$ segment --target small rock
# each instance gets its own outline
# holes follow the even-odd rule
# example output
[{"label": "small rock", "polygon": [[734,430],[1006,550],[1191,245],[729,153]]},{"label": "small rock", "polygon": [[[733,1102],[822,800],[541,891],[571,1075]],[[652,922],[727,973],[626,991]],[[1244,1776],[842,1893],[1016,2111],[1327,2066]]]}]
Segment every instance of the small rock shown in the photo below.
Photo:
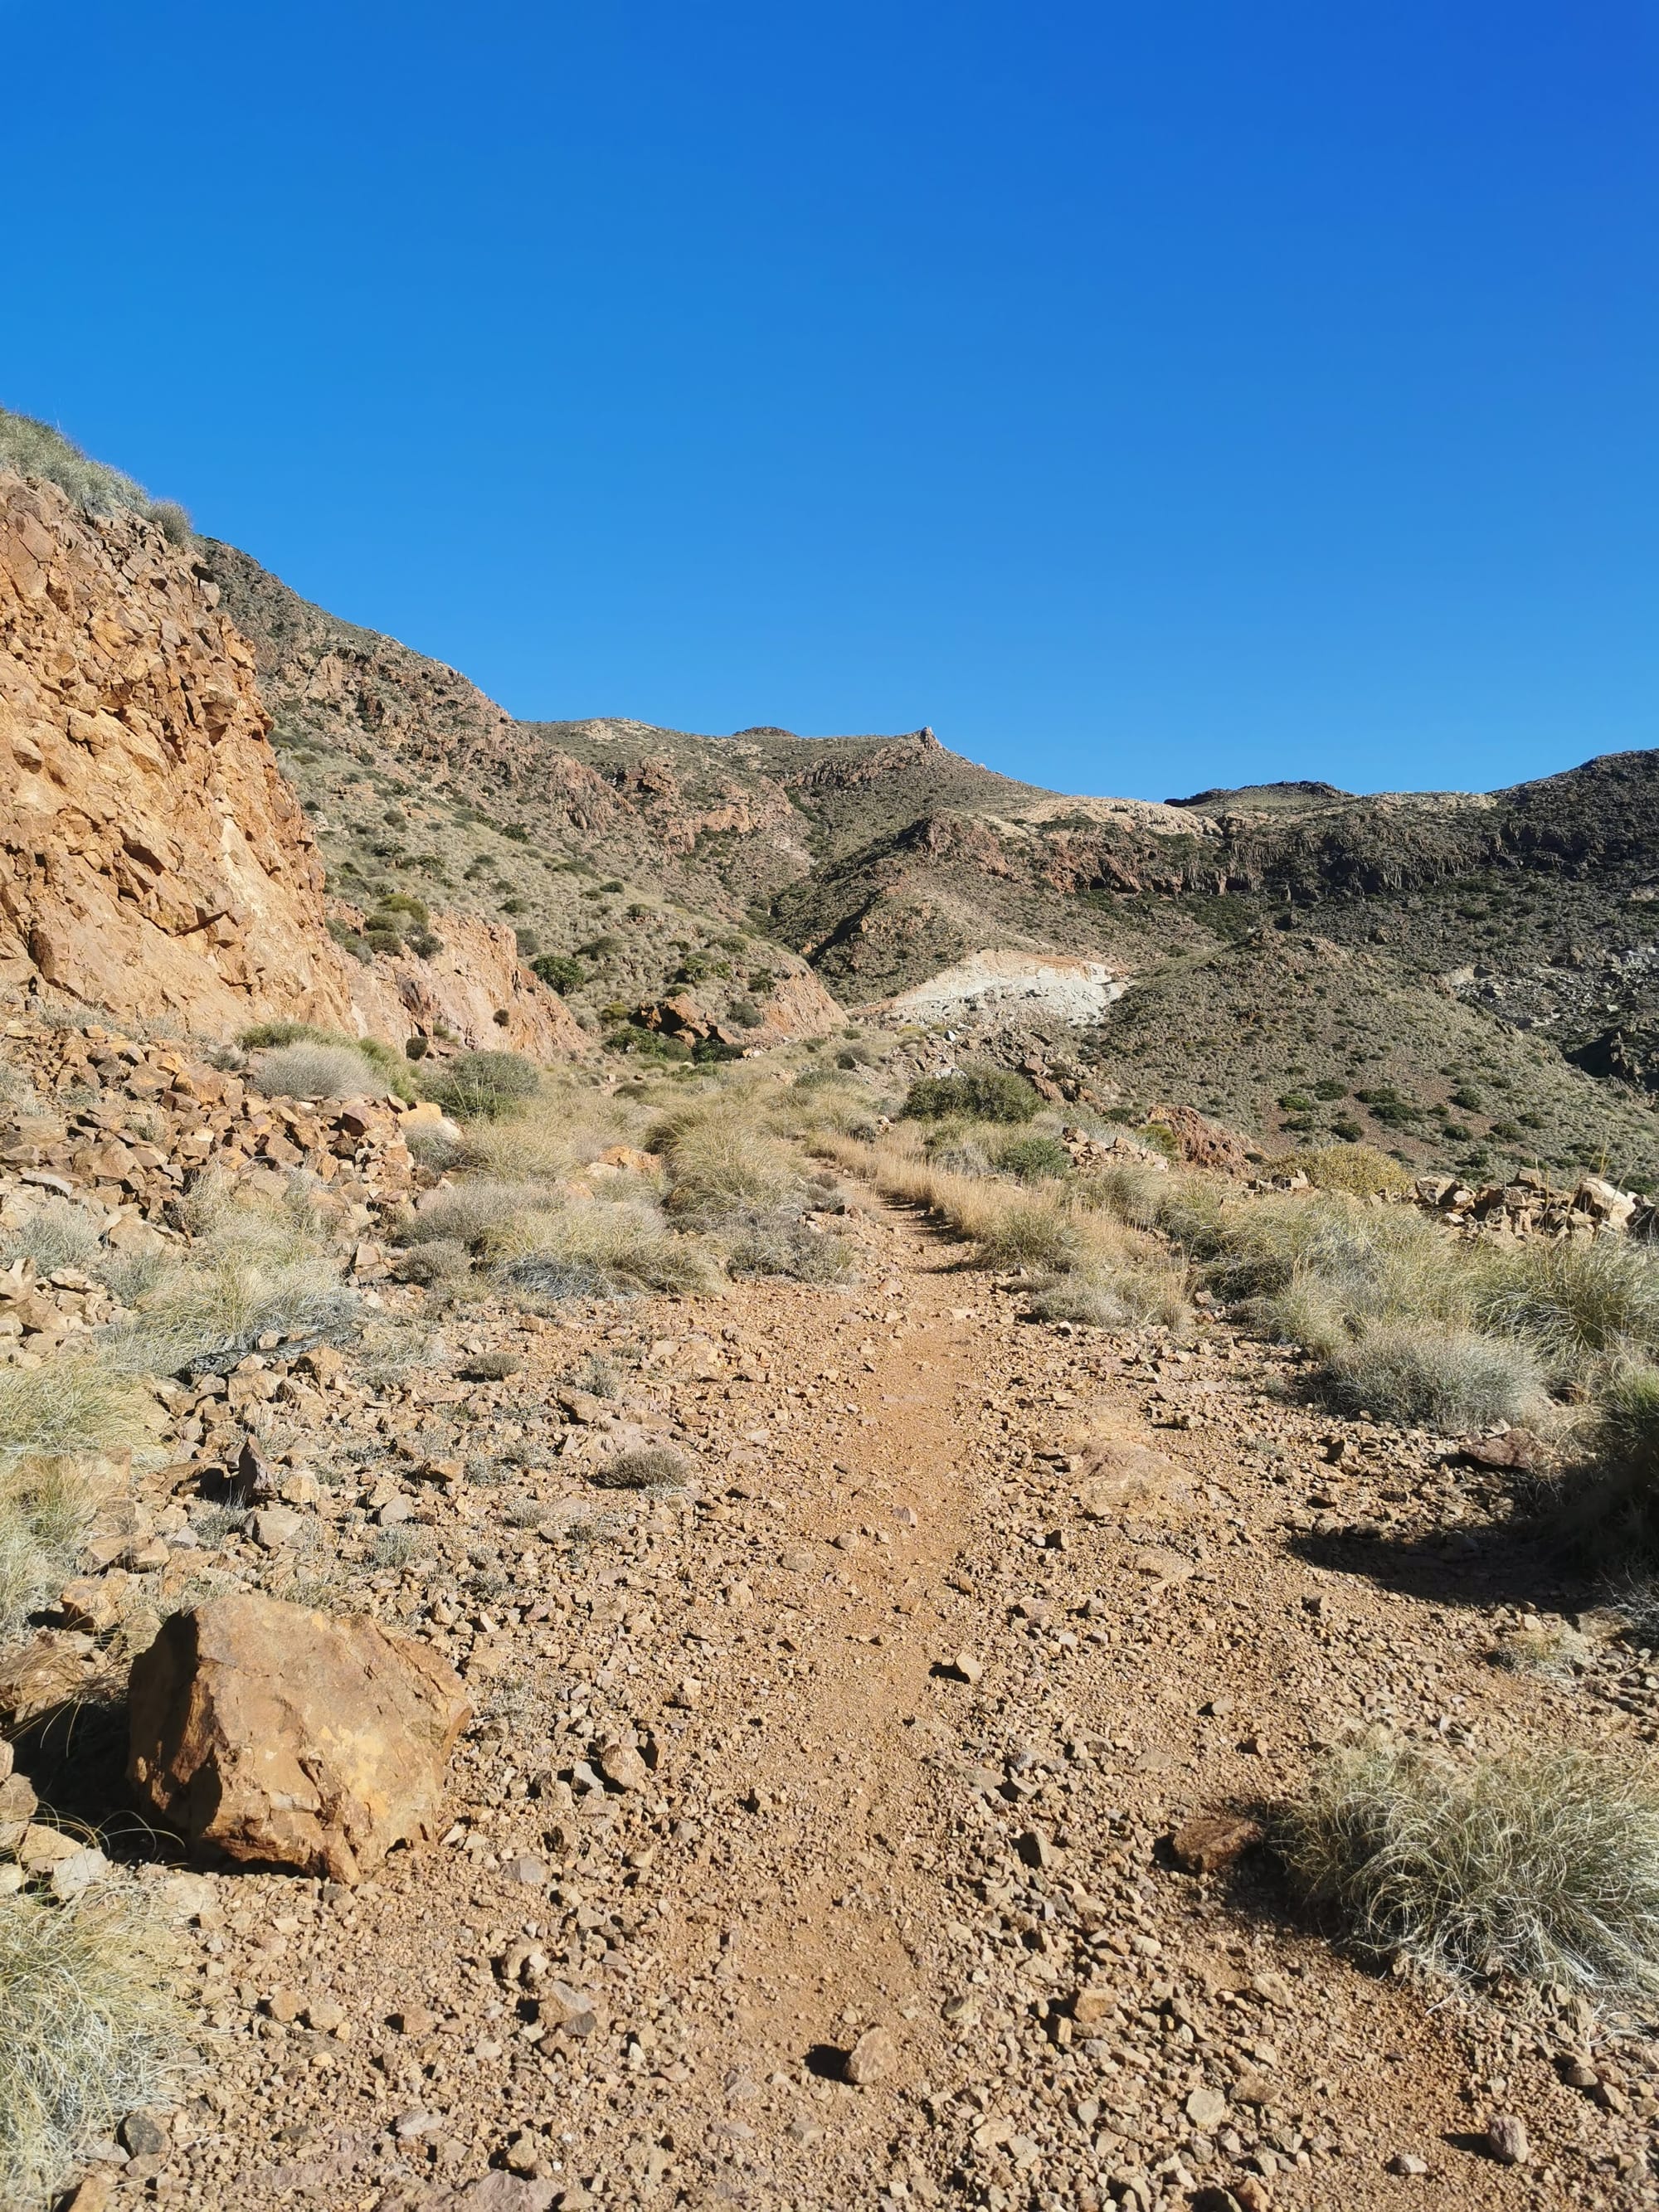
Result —
[{"label": "small rock", "polygon": [[645,1790],[650,1781],[649,1771],[638,1750],[623,1743],[605,1747],[599,1758],[599,1769],[605,1778],[618,1790],[627,1793]]},{"label": "small rock", "polygon": [[263,1550],[272,1552],[286,1547],[293,1541],[301,1524],[300,1514],[289,1506],[270,1505],[262,1508],[251,1516],[248,1526],[254,1540]]},{"label": "small rock", "polygon": [[374,1518],[378,1525],[385,1527],[395,1527],[407,1522],[412,1519],[415,1509],[412,1501],[406,1497],[400,1495],[386,1501],[375,1511]]},{"label": "small rock", "polygon": [[290,2024],[299,2018],[301,2006],[299,1998],[293,1990],[284,1986],[275,1990],[266,2000],[265,2009],[270,2018],[284,2025]]},{"label": "small rock", "polygon": [[972,1654],[964,1650],[957,1653],[946,1662],[945,1671],[953,1674],[960,1680],[970,1686],[977,1684],[984,1675],[983,1663]]},{"label": "small rock", "polygon": [[1091,1985],[1079,1989],[1073,1996],[1071,2014],[1079,2027],[1087,2028],[1099,2026],[1113,2016],[1116,2009],[1116,2002],[1110,1989],[1103,1985]]},{"label": "small rock", "polygon": [[1233,2185],[1233,2191],[1243,2212],[1271,2212],[1272,2197],[1264,2182],[1255,2176],[1247,2174],[1239,2178]]},{"label": "small rock", "polygon": [[1200,2087],[1192,2091],[1186,2101],[1185,2109],[1188,2118],[1201,2134],[1212,2134],[1224,2120],[1228,2109],[1227,2099],[1219,2092],[1211,2087]]},{"label": "small rock", "polygon": [[53,1894],[61,1902],[67,1902],[80,1895],[110,1873],[112,1865],[103,1852],[96,1848],[88,1845],[56,1862],[50,1871],[49,1884]]},{"label": "small rock", "polygon": [[548,1880],[548,1869],[544,1862],[532,1854],[525,1853],[511,1857],[504,1863],[501,1871],[505,1879],[529,1887],[540,1887]]},{"label": "small rock", "polygon": [[414,2141],[439,2131],[443,2124],[441,2118],[422,2108],[413,2108],[396,2116],[392,2124],[393,2133],[400,2142]]},{"label": "small rock", "polygon": [[160,2123],[149,2112],[135,2112],[127,2115],[121,2123],[118,2131],[120,2142],[131,2157],[164,2157],[170,2148],[168,2134]]},{"label": "small rock", "polygon": [[871,2086],[891,2074],[897,2063],[897,2051],[889,2031],[878,2025],[865,2031],[856,2040],[844,2060],[844,2079],[855,2087]]},{"label": "small rock", "polygon": [[1515,2166],[1526,2162],[1530,2156],[1530,2143],[1526,2128],[1520,2117],[1511,2114],[1498,2114],[1489,2121],[1486,2132],[1486,2146],[1493,2160],[1505,2166]]},{"label": "small rock", "polygon": [[430,2033],[437,2024],[435,2014],[423,2006],[407,2006],[392,2015],[392,2024],[399,2034],[411,2038],[420,2038]]},{"label": "small rock", "polygon": [[1264,1838],[1265,1831],[1260,1822],[1247,1817],[1231,1814],[1197,1814],[1182,1823],[1171,1838],[1171,1848],[1178,1865],[1188,1873],[1206,1875],[1224,1869]]},{"label": "small rock", "polygon": [[64,2212],[106,2212],[114,2201],[115,2180],[108,2172],[95,2172],[84,2179],[67,2199]]},{"label": "small rock", "polygon": [[312,2001],[305,2008],[303,2017],[305,2024],[315,2033],[333,2033],[343,2025],[345,2018],[344,2008],[335,1999],[322,1997]]},{"label": "small rock", "polygon": [[1388,2160],[1387,2170],[1394,2174],[1408,2177],[1420,2177],[1427,2174],[1430,2169],[1427,2161],[1418,2154],[1404,2152],[1397,2152]]}]

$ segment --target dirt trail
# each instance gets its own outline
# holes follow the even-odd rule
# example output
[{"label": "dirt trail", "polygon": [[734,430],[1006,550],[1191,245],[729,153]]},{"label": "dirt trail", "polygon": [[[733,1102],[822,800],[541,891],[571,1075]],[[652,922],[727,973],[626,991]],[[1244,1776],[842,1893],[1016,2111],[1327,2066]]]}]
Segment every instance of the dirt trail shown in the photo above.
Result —
[{"label": "dirt trail", "polygon": [[[1194,1809],[1271,1802],[1325,1743],[1381,1716],[1410,1733],[1492,1741],[1583,1723],[1583,1696],[1486,1662],[1507,1595],[1491,1559],[1423,1535],[1480,1510],[1407,1441],[1352,1424],[1329,1462],[1330,1421],[1294,1405],[1286,1357],[1210,1323],[1190,1349],[1157,1333],[1073,1334],[1021,1322],[1021,1304],[913,1216],[868,1201],[854,1220],[866,1286],[854,1294],[757,1284],[708,1309],[592,1315],[533,1339],[533,1365],[472,1411],[537,1432],[553,1379],[579,1355],[655,1332],[638,1391],[699,1453],[702,1496],[631,1507],[568,1548],[471,1509],[467,1558],[501,1558],[502,1591],[450,1629],[440,1625],[454,1572],[379,1578],[372,1601],[428,1632],[465,1667],[484,1713],[457,1766],[453,1836],[351,1893],[252,1875],[222,1881],[200,1928],[205,2002],[222,2036],[210,2091],[180,2116],[161,2193],[201,2205],[303,2203],[377,2212],[736,2204],[788,2212],[961,2203],[1009,2212],[1188,2203],[1219,2187],[1240,2207],[1396,2205],[1415,2181],[1389,2161],[1420,2157],[1441,2204],[1646,2204],[1647,2059],[1567,2002],[1508,2014],[1361,1970],[1291,1916],[1267,1863],[1207,1881],[1176,1870],[1164,1839]],[[1564,2086],[1555,2059],[1597,2035],[1626,2087],[1617,2112]],[[1474,2140],[1493,2109],[1522,2113],[1534,2148],[1525,2168],[1496,2166]],[[618,1741],[642,1747],[638,1786],[604,1787],[595,1764]],[[1639,1724],[1608,1699],[1601,1733]]]}]

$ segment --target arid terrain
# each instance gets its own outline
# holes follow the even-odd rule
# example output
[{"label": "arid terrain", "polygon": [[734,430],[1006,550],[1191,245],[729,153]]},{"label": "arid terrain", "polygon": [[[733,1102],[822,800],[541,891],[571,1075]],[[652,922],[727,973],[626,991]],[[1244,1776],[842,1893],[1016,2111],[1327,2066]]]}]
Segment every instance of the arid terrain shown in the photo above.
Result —
[{"label": "arid terrain", "polygon": [[1653,755],[1487,797],[1363,800],[1301,786],[1144,805],[1056,799],[960,763],[932,739],[690,738],[628,723],[517,725],[453,672],[307,607],[248,560],[37,441],[0,490],[0,2202],[400,2212],[585,2212],[591,2207],[1249,2212],[1411,2203],[1624,2208],[1657,2203],[1659,1263],[1651,1255],[1659,1145],[1643,1058]]}]

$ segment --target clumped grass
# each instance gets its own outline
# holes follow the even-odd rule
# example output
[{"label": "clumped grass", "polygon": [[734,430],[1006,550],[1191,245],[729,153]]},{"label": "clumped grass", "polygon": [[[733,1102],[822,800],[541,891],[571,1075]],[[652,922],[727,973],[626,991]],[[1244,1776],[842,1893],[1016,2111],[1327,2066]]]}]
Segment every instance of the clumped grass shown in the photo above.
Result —
[{"label": "clumped grass", "polygon": [[822,1152],[850,1167],[863,1165],[883,1193],[921,1206],[976,1246],[980,1259],[991,1267],[1027,1270],[1037,1277],[1034,1309],[1040,1317],[1115,1327],[1128,1319],[1156,1319],[1176,1328],[1188,1319],[1183,1263],[1147,1237],[1088,1202],[1080,1182],[1030,1188],[1007,1180],[957,1174],[921,1155],[914,1132],[898,1131],[873,1146],[859,1146],[842,1139],[821,1139]]},{"label": "clumped grass", "polygon": [[502,1287],[535,1300],[621,1297],[651,1291],[689,1294],[713,1290],[718,1279],[711,1253],[698,1239],[673,1231],[653,1206],[636,1200],[573,1202],[554,1212],[539,1214],[524,1226],[522,1249],[502,1258],[494,1277]]},{"label": "clumped grass", "polygon": [[1616,1364],[1604,1380],[1587,1439],[1589,1462],[1557,1486],[1564,1524],[1577,1542],[1607,1556],[1646,1560],[1659,1556],[1659,1367],[1639,1358]]},{"label": "clumped grass", "polygon": [[94,460],[56,428],[39,420],[0,408],[0,468],[52,482],[89,513],[105,514],[126,507],[155,520],[174,543],[186,543],[191,534],[189,517],[177,502],[153,501],[141,485],[116,469]]},{"label": "clumped grass", "polygon": [[250,1073],[254,1087],[268,1096],[316,1100],[384,1097],[387,1089],[386,1079],[364,1054],[349,1045],[301,1041],[280,1045],[258,1054]]},{"label": "clumped grass", "polygon": [[615,1454],[593,1462],[589,1477],[595,1486],[607,1489],[639,1491],[683,1487],[690,1477],[690,1465],[681,1455],[666,1447],[647,1447]]},{"label": "clumped grass", "polygon": [[[0,1638],[19,1632],[30,1613],[56,1595],[69,1575],[77,1547],[90,1527],[105,1491],[74,1455],[0,1454]],[[14,1376],[0,1376],[0,1421],[3,1421],[6,1391]],[[30,1370],[26,1379],[38,1382],[56,1376],[57,1370]]]},{"label": "clumped grass", "polygon": [[560,1201],[549,1190],[531,1183],[506,1183],[485,1177],[473,1177],[436,1192],[400,1224],[399,1236],[409,1245],[455,1241],[476,1255],[483,1255],[507,1235],[528,1233],[527,1217],[555,1209]]},{"label": "clumped grass", "polygon": [[10,2204],[40,2203],[61,2182],[82,2147],[110,2132],[125,2112],[172,2101],[173,2083],[188,2053],[185,2016],[173,1991],[180,1966],[157,1917],[131,1894],[100,1888],[70,1906],[46,1903],[27,1893],[0,1897],[0,2195]]},{"label": "clumped grass", "polygon": [[14,1202],[9,1220],[0,1225],[0,1266],[9,1266],[19,1257],[30,1258],[43,1276],[63,1267],[94,1273],[110,1257],[101,1237],[103,1217],[87,1206],[54,1194],[41,1193],[20,1207]]},{"label": "clumped grass", "polygon": [[0,1369],[0,1466],[9,1455],[71,1453],[94,1450],[127,1440],[137,1406],[131,1386],[100,1360],[79,1352],[62,1356],[39,1367]]},{"label": "clumped grass", "polygon": [[1321,1767],[1280,1820],[1279,1850],[1306,1898],[1338,1916],[1358,1949],[1381,1959],[1401,1953],[1435,1973],[1454,1977],[1500,1971],[1533,1981],[1646,1994],[1659,1992],[1659,1784],[1650,1765],[1608,1753],[1531,1747],[1463,1764],[1403,1747],[1375,1743],[1340,1754]]},{"label": "clumped grass", "polygon": [[753,1223],[740,1231],[731,1246],[727,1271],[734,1277],[773,1276],[824,1285],[848,1283],[857,1270],[854,1249],[846,1238],[813,1231],[799,1220]]},{"label": "clumped grass", "polygon": [[1453,1435],[1486,1427],[1500,1419],[1516,1423],[1537,1419],[1546,1408],[1541,1368],[1525,1343],[1428,1322],[1401,1321],[1380,1323],[1329,1350],[1320,1380],[1322,1394],[1339,1412],[1364,1412],[1401,1426],[1423,1426]]},{"label": "clumped grass", "polygon": [[355,1093],[292,1093],[288,1095],[381,1096],[388,1092],[410,1103],[419,1095],[408,1056],[376,1038],[353,1036],[316,1025],[291,1020],[275,1020],[252,1026],[239,1034],[238,1043],[246,1051],[263,1051],[302,1043],[350,1052],[368,1063],[380,1080]]},{"label": "clumped grass", "polygon": [[205,1178],[191,1195],[186,1216],[195,1237],[186,1254],[139,1297],[131,1316],[105,1335],[100,1349],[106,1364],[123,1373],[175,1373],[206,1355],[252,1346],[261,1335],[334,1334],[345,1328],[356,1307],[356,1295],[342,1284],[325,1223],[314,1209],[315,1188],[303,1176],[295,1176],[282,1196],[273,1199],[235,1189],[219,1179]]},{"label": "clumped grass", "polygon": [[1042,1103],[1037,1092],[1024,1076],[987,1064],[964,1067],[944,1077],[920,1078],[910,1085],[902,1112],[910,1119],[936,1119],[949,1116],[1000,1123],[1019,1123],[1032,1120]]},{"label": "clumped grass", "polygon": [[1508,1245],[1476,1246],[1469,1254],[1474,1310],[1483,1325],[1522,1335],[1533,1344],[1557,1375],[1565,1379],[1581,1371],[1587,1354],[1659,1350],[1659,1267],[1650,1246],[1605,1236],[1588,1242],[1553,1243],[1540,1238]]}]

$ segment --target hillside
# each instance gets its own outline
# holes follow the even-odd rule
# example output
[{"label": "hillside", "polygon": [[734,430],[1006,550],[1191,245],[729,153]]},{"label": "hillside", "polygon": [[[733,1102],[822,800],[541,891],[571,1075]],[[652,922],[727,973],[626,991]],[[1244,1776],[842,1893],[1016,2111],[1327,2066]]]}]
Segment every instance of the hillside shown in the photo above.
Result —
[{"label": "hillside", "polygon": [[211,544],[202,554],[253,655],[282,761],[302,794],[332,886],[361,900],[394,886],[514,924],[532,951],[576,961],[566,995],[592,1027],[691,994],[732,1036],[777,979],[811,969],[840,1003],[893,1026],[882,1004],[982,953],[1069,956],[1118,978],[1126,991],[1081,1036],[1064,990],[939,1012],[938,1025],[1004,1058],[1081,1054],[1096,1091],[1140,1109],[1163,1097],[1200,1104],[1267,1144],[1361,1133],[1417,1162],[1483,1174],[1525,1160],[1566,1171],[1595,1161],[1643,1183],[1659,1178],[1659,1128],[1647,1100],[1659,1083],[1659,938],[1650,920],[1659,888],[1659,754],[1624,755],[1498,793],[1352,795],[1319,781],[1208,791],[1164,805],[1051,793],[981,769],[945,749],[931,732],[805,739],[771,727],[710,738],[616,718],[520,724],[451,669],[311,607],[234,549]]}]

